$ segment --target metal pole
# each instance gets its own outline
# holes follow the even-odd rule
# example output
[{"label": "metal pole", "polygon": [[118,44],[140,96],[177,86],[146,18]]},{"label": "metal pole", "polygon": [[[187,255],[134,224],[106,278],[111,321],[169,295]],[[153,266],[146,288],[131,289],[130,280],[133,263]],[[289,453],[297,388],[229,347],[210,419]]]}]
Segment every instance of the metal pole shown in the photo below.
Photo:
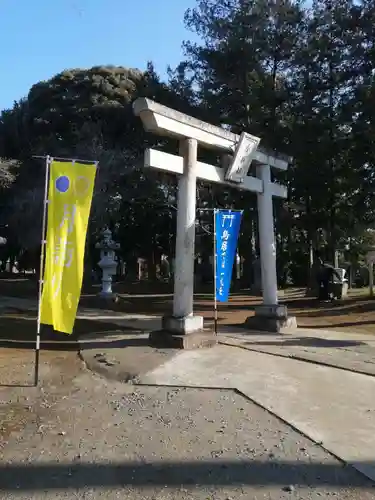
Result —
[{"label": "metal pole", "polygon": [[218,210],[214,209],[213,214],[213,226],[214,230],[213,247],[214,269],[214,332],[216,336],[217,334],[218,313],[217,308],[217,298],[216,293],[217,293],[216,289],[217,285],[217,264],[216,259],[217,261],[216,240],[217,237],[216,232],[216,215],[217,211]]},{"label": "metal pole", "polygon": [[42,230],[40,261],[39,286],[38,293],[38,305],[37,328],[36,335],[35,358],[34,386],[38,386],[39,376],[39,364],[40,344],[41,310],[41,303],[43,284],[43,273],[46,239],[45,241],[47,210],[48,198],[48,194],[49,174],[50,164],[53,160],[50,156],[46,156],[45,180],[44,199],[43,207]]},{"label": "metal pole", "polygon": [[[74,158],[56,157],[54,155],[53,160],[59,161],[74,162],[98,166],[96,165],[100,162],[96,161],[88,160]],[[33,155],[32,158],[39,159],[47,159],[52,157],[41,155]]]}]

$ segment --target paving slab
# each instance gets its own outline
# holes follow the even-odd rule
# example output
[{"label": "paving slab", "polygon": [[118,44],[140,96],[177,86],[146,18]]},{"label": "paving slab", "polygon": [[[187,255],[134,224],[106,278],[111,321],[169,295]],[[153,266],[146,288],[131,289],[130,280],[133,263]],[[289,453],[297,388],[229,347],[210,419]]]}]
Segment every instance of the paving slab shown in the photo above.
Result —
[{"label": "paving slab", "polygon": [[375,379],[362,374],[347,372],[332,368],[222,345],[205,351],[184,352],[141,378],[142,383],[178,386],[235,388],[247,396],[292,425],[318,443],[322,443],[325,448],[375,481]]},{"label": "paving slab", "polygon": [[250,350],[316,363],[375,376],[375,335],[364,333],[334,331],[319,329],[307,329],[299,328],[294,334],[282,335],[247,331],[241,328],[227,328],[221,328],[220,342]]}]

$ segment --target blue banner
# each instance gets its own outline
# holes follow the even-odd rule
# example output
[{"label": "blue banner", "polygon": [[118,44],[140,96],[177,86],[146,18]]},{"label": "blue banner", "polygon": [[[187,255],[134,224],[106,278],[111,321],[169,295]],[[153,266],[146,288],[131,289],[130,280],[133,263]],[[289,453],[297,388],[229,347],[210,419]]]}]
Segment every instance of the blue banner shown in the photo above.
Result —
[{"label": "blue banner", "polygon": [[238,236],[240,228],[242,212],[238,211],[224,210],[215,210],[216,241],[215,245],[216,255],[216,274],[215,278],[216,284],[216,288],[215,292],[217,301],[222,302],[228,301],[233,267],[236,253]]}]

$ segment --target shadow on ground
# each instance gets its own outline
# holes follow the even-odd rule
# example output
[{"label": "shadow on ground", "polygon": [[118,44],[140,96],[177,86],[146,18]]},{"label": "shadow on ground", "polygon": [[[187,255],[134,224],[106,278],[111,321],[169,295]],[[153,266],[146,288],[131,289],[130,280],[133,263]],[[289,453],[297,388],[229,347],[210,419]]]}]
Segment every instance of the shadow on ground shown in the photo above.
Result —
[{"label": "shadow on ground", "polygon": [[173,300],[172,296],[164,297],[151,297],[143,296],[145,297],[122,296],[118,297],[118,301],[108,301],[104,303],[97,296],[91,295],[82,295],[80,302],[80,307],[87,308],[101,308],[117,312],[136,314],[155,315],[159,315],[172,313],[172,308]]},{"label": "shadow on ground", "polygon": [[286,346],[284,347],[293,346],[317,347],[320,348],[341,348],[354,347],[364,345],[368,345],[364,342],[358,341],[345,340],[327,339],[316,337],[293,337],[292,339],[288,339],[277,341],[261,341],[245,342],[249,345],[270,346]]},{"label": "shadow on ground", "polygon": [[[30,275],[2,273],[0,276],[0,295],[19,297],[33,297],[37,296],[38,288],[38,280],[39,276],[34,275]],[[115,281],[112,286],[115,293],[120,294],[173,294],[173,281],[167,282],[160,280],[152,280],[132,281],[127,280],[123,281]],[[90,278],[83,283],[82,294],[97,295],[102,284],[96,283],[92,283]],[[203,284],[198,281],[195,287],[195,292],[201,294],[206,294],[209,299],[212,298],[213,283],[207,283]],[[244,288],[237,284],[232,290],[231,296],[242,295],[245,293],[250,294],[249,288]]]},{"label": "shadow on ground", "polygon": [[[288,306],[288,311],[292,312],[300,317],[308,317],[335,316],[343,314],[365,313],[375,311],[375,300],[361,297],[350,297],[344,300],[332,302],[323,302],[310,298],[293,298],[280,300],[280,304]],[[233,297],[233,301],[219,305],[222,310],[229,310],[239,309],[249,311],[255,311],[258,305],[262,303],[262,298],[241,296],[242,297]],[[200,303],[200,298],[197,298],[196,303],[200,308],[209,310],[212,306],[210,303]]]},{"label": "shadow on ground", "polygon": [[[289,303],[289,308],[297,312],[299,317],[312,317],[333,316],[337,316],[351,314],[362,314],[375,311],[375,302],[370,301],[370,302],[359,301],[354,299],[347,299],[347,300],[334,303],[323,303],[319,306],[311,304],[299,305],[299,307],[291,301]],[[300,312],[299,309],[303,309]]]},{"label": "shadow on ground", "polygon": [[[302,289],[286,290],[285,295],[280,302],[288,307],[289,313],[296,316],[298,324],[305,328],[313,328],[359,330],[368,333],[374,333],[372,327],[375,323],[375,300],[362,295],[352,296],[345,300],[329,303],[320,302],[313,297],[304,297]],[[85,284],[80,302],[81,308],[94,309],[106,309],[117,313],[159,316],[171,314],[173,301],[171,293],[172,289],[171,284],[159,282],[150,282],[130,283],[114,283],[114,291],[120,295],[118,302],[110,301],[104,302],[98,298],[99,285]],[[252,316],[256,308],[262,301],[261,297],[252,296],[249,289],[233,290],[229,303],[219,304],[219,323],[228,325],[237,326],[241,325],[248,316]],[[0,278],[0,294],[18,297],[36,297],[36,279],[14,277],[4,279]],[[204,316],[205,320],[211,320],[213,308],[212,285],[207,285],[196,289],[194,308],[196,313]],[[81,322],[77,328],[99,332],[104,336],[107,329],[110,335],[114,330],[125,330],[104,319],[105,323],[101,321],[95,324],[90,322],[87,328]],[[0,339],[5,336],[1,334],[2,329],[0,323]],[[61,334],[57,334],[62,341]]]},{"label": "shadow on ground", "polygon": [[[116,349],[130,347],[136,347],[149,346],[149,342],[148,337],[144,335],[144,332],[140,332],[132,334],[131,333],[131,337],[111,340],[105,341],[97,341],[91,340],[80,342],[80,351],[99,349],[103,350],[108,349]],[[135,335],[143,335],[138,337]]]},{"label": "shadow on ground", "polygon": [[[102,338],[105,336],[114,336],[131,331],[135,335],[143,332],[136,330],[122,327],[110,322],[81,319],[77,318],[72,336],[63,333],[54,331],[52,327],[47,325],[41,325],[41,337],[42,347],[48,349],[77,349],[77,344],[78,338],[83,339],[90,334],[90,338],[85,345],[85,348],[93,348],[97,345],[109,347],[122,347],[126,345],[136,345],[136,339],[112,340],[104,341],[100,343],[90,339],[97,334]],[[12,312],[0,314],[0,347],[34,348],[36,333],[37,322],[35,313],[31,312],[24,311],[17,313]]]},{"label": "shadow on ground", "polygon": [[[54,489],[68,490],[86,488],[108,488],[130,486],[142,486],[149,487],[153,485],[162,486],[203,486],[207,485],[224,486],[256,485],[261,486],[283,486],[291,484],[314,487],[320,486],[339,487],[347,487],[361,489],[370,488],[374,485],[350,467],[337,464],[305,463],[297,462],[284,462],[271,459],[265,462],[259,461],[226,461],[222,460],[195,462],[175,462],[141,463],[133,462],[113,464],[89,464],[75,463],[59,464],[55,463],[35,465],[16,464],[0,466],[0,491],[38,491]],[[374,464],[360,464],[365,468]]]},{"label": "shadow on ground", "polygon": [[317,324],[304,325],[303,328],[310,329],[317,329],[326,327],[327,328],[332,329],[337,328],[337,329],[349,327],[358,327],[366,325],[373,325],[374,329],[373,333],[375,334],[375,320],[363,320],[359,321],[356,321],[336,323],[327,322],[327,325]]}]

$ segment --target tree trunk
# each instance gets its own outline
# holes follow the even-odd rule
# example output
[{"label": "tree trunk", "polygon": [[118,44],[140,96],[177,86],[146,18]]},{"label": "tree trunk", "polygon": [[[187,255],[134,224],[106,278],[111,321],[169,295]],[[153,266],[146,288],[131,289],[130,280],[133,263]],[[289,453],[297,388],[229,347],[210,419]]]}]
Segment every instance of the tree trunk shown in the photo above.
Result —
[{"label": "tree trunk", "polygon": [[147,260],[148,268],[148,280],[152,282],[156,281],[157,276],[156,271],[156,258],[155,253],[153,250],[150,256]]}]

